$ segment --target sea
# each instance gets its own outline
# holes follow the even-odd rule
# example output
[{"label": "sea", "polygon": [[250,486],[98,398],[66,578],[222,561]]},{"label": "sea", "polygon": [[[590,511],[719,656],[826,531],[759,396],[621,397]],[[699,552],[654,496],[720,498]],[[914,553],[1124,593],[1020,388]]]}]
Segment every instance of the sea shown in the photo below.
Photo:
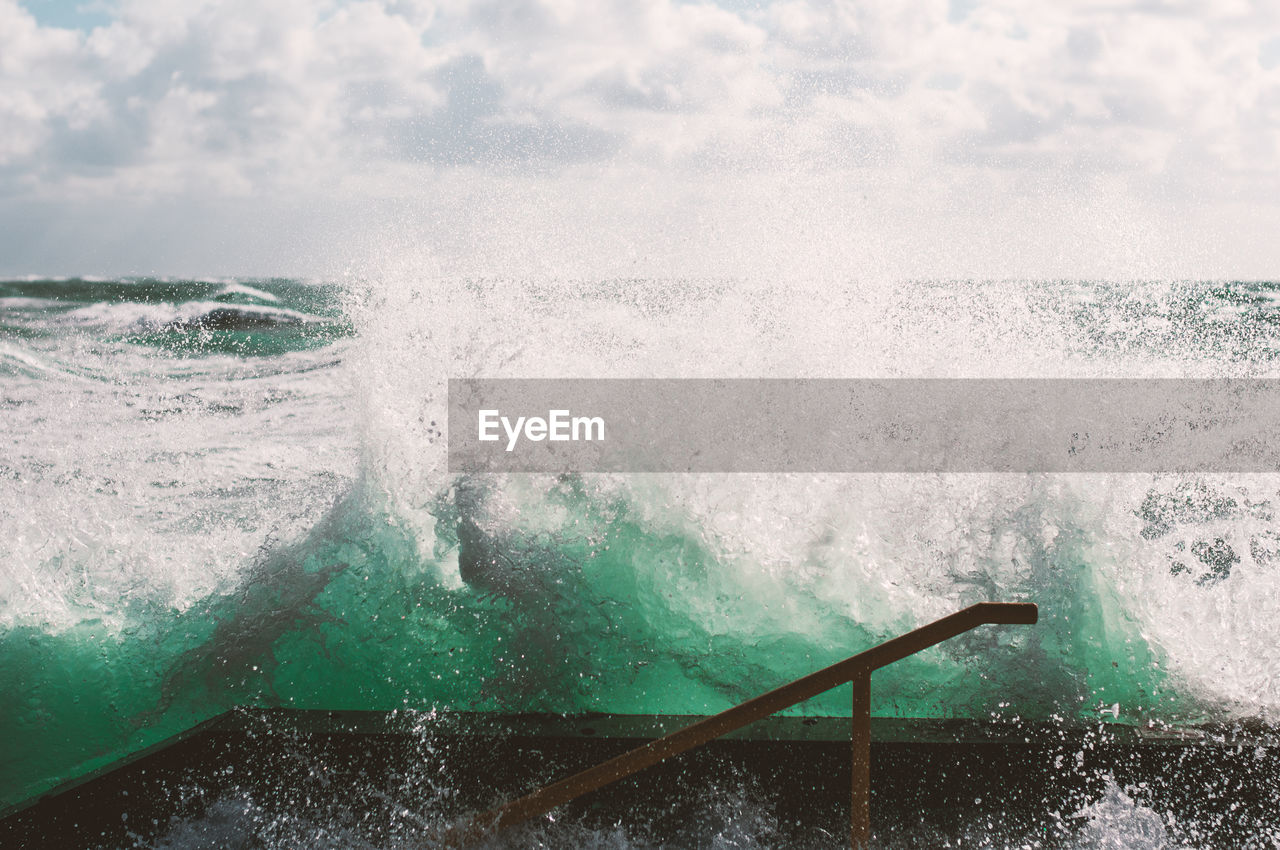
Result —
[{"label": "sea", "polygon": [[[876,673],[872,714],[884,718],[1147,728],[1274,728],[1280,704],[1280,474],[1024,473],[458,475],[447,468],[447,379],[463,377],[1280,378],[1280,284],[1263,281],[375,278],[350,275],[334,279],[30,278],[0,282],[0,808],[15,806],[237,707],[514,714],[708,715],[979,600],[1037,602],[1037,626],[978,630]],[[1235,822],[1229,846],[1214,821],[1189,822],[1137,788],[1108,779],[1080,807],[1043,816],[1069,825],[1054,842],[977,823],[943,839],[953,846],[1186,847],[1280,846],[1280,815]],[[263,816],[251,799],[230,794],[137,840],[140,847],[373,847],[356,819],[341,826]],[[767,804],[729,776],[708,791],[708,827],[682,840],[698,847],[782,847]],[[607,830],[544,822],[508,846],[653,847],[625,822]],[[503,558],[499,569],[478,577],[459,567],[461,527],[474,528]],[[791,710],[807,717],[849,716],[849,694],[833,691]],[[1280,775],[1261,756],[1253,782],[1280,803]],[[406,827],[390,844],[419,847],[425,833]],[[414,798],[416,824],[431,824],[430,803]]]}]

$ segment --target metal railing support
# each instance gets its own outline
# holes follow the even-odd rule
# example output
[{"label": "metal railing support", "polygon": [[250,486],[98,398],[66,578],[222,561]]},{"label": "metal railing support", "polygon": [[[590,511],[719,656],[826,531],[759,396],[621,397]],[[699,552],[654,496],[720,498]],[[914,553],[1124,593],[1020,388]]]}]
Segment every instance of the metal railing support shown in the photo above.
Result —
[{"label": "metal railing support", "polygon": [[870,692],[871,676],[870,671],[852,679],[852,713],[851,717],[852,767],[850,826],[852,850],[864,850],[869,846],[870,834],[870,728],[871,713]]},{"label": "metal railing support", "polygon": [[873,671],[983,624],[1034,624],[1039,616],[1036,604],[982,602],[883,643],[691,725],[477,816],[471,822],[450,828],[440,838],[437,847],[462,848],[495,831],[529,820],[583,795],[803,701],[845,683],[853,682],[851,828],[851,846],[857,850],[865,850],[870,840],[870,680]]}]

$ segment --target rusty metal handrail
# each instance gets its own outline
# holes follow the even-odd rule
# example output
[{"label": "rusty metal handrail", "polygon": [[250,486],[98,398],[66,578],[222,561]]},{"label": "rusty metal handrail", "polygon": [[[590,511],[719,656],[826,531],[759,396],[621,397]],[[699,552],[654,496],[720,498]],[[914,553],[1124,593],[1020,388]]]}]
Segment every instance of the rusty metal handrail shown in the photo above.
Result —
[{"label": "rusty metal handrail", "polygon": [[854,848],[865,847],[870,838],[870,678],[873,671],[984,624],[1034,624],[1039,616],[1036,604],[984,602],[969,607],[862,652],[562,780],[475,817],[470,822],[448,830],[441,838],[441,847],[463,847],[492,832],[521,823],[597,789],[845,683],[853,682],[852,746],[853,770],[851,822],[851,843]]}]

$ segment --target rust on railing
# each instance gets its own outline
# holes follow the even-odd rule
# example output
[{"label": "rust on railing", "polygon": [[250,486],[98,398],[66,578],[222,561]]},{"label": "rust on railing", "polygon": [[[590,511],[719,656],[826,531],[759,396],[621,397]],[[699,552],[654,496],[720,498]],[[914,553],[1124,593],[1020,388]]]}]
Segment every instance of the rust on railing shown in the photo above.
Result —
[{"label": "rust on railing", "polygon": [[851,841],[853,848],[866,847],[870,837],[870,680],[873,671],[984,624],[1035,624],[1039,611],[1033,603],[981,602],[855,655],[562,780],[482,814],[440,836],[440,847],[462,848],[495,831],[532,819],[576,798],[736,730],[847,682],[853,682],[852,744]]}]

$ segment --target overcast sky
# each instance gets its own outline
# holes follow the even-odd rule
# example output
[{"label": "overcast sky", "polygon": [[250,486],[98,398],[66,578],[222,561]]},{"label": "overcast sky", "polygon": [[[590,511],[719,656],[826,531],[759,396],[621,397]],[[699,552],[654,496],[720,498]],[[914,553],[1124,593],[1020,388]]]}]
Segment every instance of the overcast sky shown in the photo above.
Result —
[{"label": "overcast sky", "polygon": [[0,274],[331,274],[391,267],[434,273],[639,275],[1280,276],[1280,2],[1042,2],[967,0],[694,3],[665,0],[374,0],[0,0]]}]

